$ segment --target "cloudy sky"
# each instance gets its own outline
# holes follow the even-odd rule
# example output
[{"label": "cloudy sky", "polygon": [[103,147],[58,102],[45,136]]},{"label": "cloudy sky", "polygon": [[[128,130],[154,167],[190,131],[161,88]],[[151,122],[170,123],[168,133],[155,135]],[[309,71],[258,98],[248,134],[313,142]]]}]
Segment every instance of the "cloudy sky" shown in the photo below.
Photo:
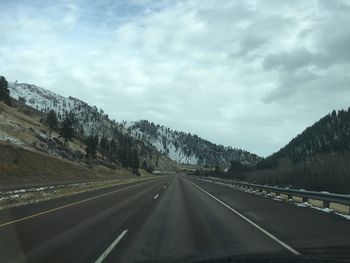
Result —
[{"label": "cloudy sky", "polygon": [[4,75],[8,80],[35,84],[66,96],[72,95],[104,109],[111,116],[117,120],[130,120],[147,119],[174,129],[195,133],[216,143],[242,148],[264,156],[276,151],[304,129],[333,109],[347,109],[350,105],[350,1],[320,1],[290,0],[233,1],[200,0],[186,1],[164,0],[110,0],[92,1],[0,0],[0,75]]}]

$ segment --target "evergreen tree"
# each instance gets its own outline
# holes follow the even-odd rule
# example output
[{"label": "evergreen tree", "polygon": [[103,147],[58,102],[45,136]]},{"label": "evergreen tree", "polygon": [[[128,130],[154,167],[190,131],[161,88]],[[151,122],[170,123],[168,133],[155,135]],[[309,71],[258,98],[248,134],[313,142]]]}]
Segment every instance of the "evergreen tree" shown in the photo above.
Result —
[{"label": "evergreen tree", "polygon": [[61,129],[60,131],[60,135],[64,138],[65,144],[70,140],[71,140],[74,134],[73,123],[73,115],[71,114],[67,114],[62,123]]},{"label": "evergreen tree", "polygon": [[131,166],[132,160],[132,138],[126,135],[121,135],[120,142],[119,154],[119,159],[124,167],[133,167]]},{"label": "evergreen tree", "polygon": [[214,169],[215,174],[220,174],[220,169],[219,165],[216,165]]},{"label": "evergreen tree", "polygon": [[5,77],[1,76],[0,77],[0,101],[4,101],[7,105],[11,106],[12,104],[10,96],[10,92],[8,88],[8,83]]},{"label": "evergreen tree", "polygon": [[115,140],[114,138],[112,139],[111,140],[109,144],[110,145],[109,150],[109,157],[111,161],[114,161],[116,159],[118,151],[117,149],[117,145]]},{"label": "evergreen tree", "polygon": [[109,152],[109,143],[107,137],[103,135],[100,141],[100,145],[101,153],[105,156],[107,156]]},{"label": "evergreen tree", "polygon": [[142,164],[142,169],[147,170],[148,168],[148,166],[146,160],[144,160]]},{"label": "evergreen tree", "polygon": [[54,110],[50,110],[47,116],[46,121],[47,126],[48,124],[49,130],[49,138],[51,138],[51,135],[52,131],[56,129],[58,124],[58,121],[57,116]]},{"label": "evergreen tree", "polygon": [[95,136],[91,135],[87,137],[86,144],[86,156],[88,157],[92,157],[94,160],[96,157],[98,142],[98,137],[96,134]]},{"label": "evergreen tree", "polygon": [[132,151],[130,163],[130,167],[131,167],[133,173],[137,175],[141,175],[139,173],[139,158],[136,150],[135,150],[133,151]]}]

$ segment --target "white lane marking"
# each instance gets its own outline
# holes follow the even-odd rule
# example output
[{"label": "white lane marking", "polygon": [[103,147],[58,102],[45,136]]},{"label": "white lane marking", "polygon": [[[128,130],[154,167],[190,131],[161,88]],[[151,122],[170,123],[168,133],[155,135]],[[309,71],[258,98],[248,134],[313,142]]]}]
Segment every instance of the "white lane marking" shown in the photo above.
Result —
[{"label": "white lane marking", "polygon": [[233,212],[252,225],[262,232],[275,241],[288,250],[295,255],[301,255],[301,253],[297,251],[293,248],[282,241],[252,221],[234,209],[222,201],[205,190],[194,183],[190,181],[189,180],[190,183],[202,191],[207,194],[214,199]]},{"label": "white lane marking", "polygon": [[95,263],[99,263],[103,262],[103,261],[113,249],[120,241],[126,234],[128,231],[129,230],[124,230],[112,243],[103,253],[95,262]]},{"label": "white lane marking", "polygon": [[143,182],[138,182],[137,184],[109,192],[95,196],[85,199],[64,205],[51,209],[34,214],[21,218],[8,222],[1,224],[0,223],[0,228],[3,227],[19,222],[37,217],[43,215],[59,210],[86,202],[92,200],[106,196],[136,187],[146,181],[141,181]]},{"label": "white lane marking", "polygon": [[157,199],[159,196],[159,194],[158,194],[154,196],[154,199]]}]

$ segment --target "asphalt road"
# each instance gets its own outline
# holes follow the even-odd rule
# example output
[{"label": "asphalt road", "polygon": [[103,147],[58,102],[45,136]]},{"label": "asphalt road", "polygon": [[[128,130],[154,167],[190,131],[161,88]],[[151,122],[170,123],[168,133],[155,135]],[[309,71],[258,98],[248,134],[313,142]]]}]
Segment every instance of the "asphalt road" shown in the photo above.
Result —
[{"label": "asphalt road", "polygon": [[153,180],[122,185],[35,204],[0,211],[0,262],[168,262],[190,262],[198,260],[231,256],[238,257],[274,257],[297,258],[316,255],[321,256],[350,258],[350,221],[339,216],[268,199],[234,190],[227,187],[177,175],[157,178]]}]

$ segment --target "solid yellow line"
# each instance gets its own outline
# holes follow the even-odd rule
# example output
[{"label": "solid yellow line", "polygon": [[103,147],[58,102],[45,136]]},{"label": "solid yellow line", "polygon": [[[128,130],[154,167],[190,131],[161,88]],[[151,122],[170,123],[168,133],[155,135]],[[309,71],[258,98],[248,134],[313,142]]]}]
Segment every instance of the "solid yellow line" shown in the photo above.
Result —
[{"label": "solid yellow line", "polygon": [[[33,218],[46,214],[72,206],[79,204],[95,199],[105,196],[113,194],[119,192],[139,186],[139,184],[131,186],[125,188],[116,190],[106,193],[96,196],[92,197],[65,205],[48,210],[41,212],[28,216],[11,221],[1,224],[0,223],[0,228],[3,227],[19,222]],[[141,181],[144,182],[146,181]]]}]

